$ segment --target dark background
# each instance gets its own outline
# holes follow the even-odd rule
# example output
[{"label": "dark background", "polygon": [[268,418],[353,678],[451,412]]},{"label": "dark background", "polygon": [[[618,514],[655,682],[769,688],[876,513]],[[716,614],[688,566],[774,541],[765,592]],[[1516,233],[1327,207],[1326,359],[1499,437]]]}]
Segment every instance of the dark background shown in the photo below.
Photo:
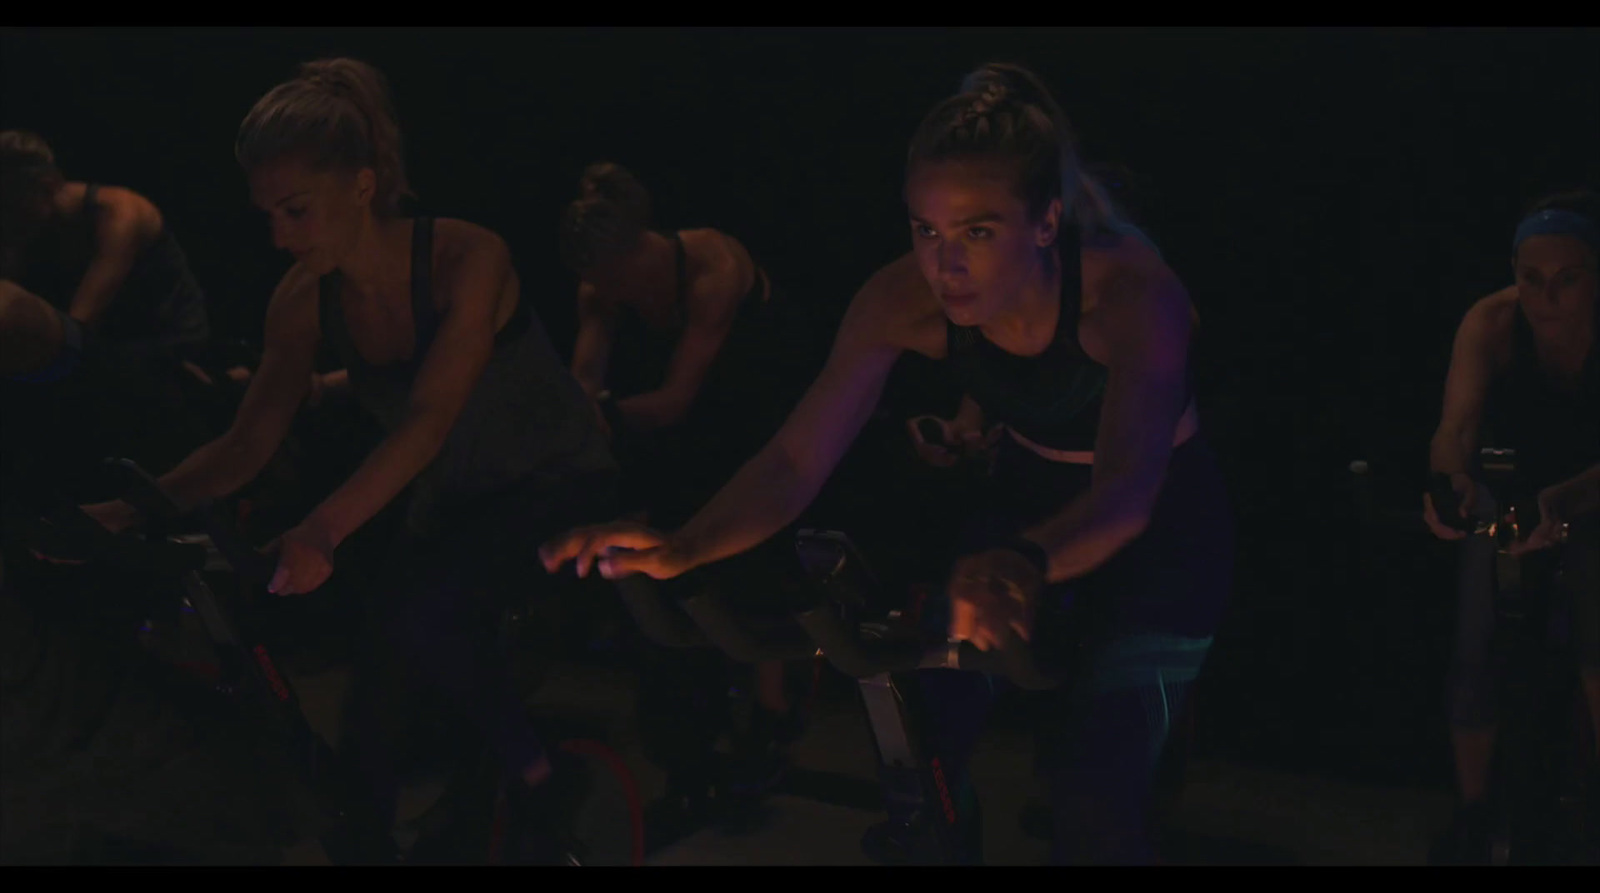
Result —
[{"label": "dark background", "polygon": [[[1356,457],[1371,461],[1381,502],[1417,506],[1453,328],[1469,303],[1509,283],[1509,238],[1523,206],[1543,192],[1600,180],[1600,32],[1592,30],[856,29],[18,29],[0,33],[0,127],[31,128],[49,139],[68,178],[129,186],[155,200],[187,249],[222,334],[258,338],[264,301],[288,263],[275,253],[231,153],[236,126],[256,99],[306,59],[355,55],[387,72],[399,110],[412,184],[429,212],[469,219],[500,231],[516,253],[525,291],[564,350],[571,344],[574,284],[557,262],[555,225],[585,163],[605,157],[631,167],[652,190],[662,226],[713,226],[738,236],[830,325],[867,275],[908,248],[900,191],[905,144],[920,117],[980,62],[1008,59],[1032,67],[1051,87],[1079,132],[1087,161],[1120,163],[1135,173],[1143,220],[1189,288],[1203,320],[1203,414],[1227,466],[1242,528],[1234,611],[1208,667],[1199,724],[1202,750],[1224,757],[1385,783],[1448,784],[1441,687],[1452,617],[1449,555],[1422,535],[1367,539],[1357,523],[1347,466]],[[942,398],[936,371],[910,360],[896,378],[905,411]]]}]

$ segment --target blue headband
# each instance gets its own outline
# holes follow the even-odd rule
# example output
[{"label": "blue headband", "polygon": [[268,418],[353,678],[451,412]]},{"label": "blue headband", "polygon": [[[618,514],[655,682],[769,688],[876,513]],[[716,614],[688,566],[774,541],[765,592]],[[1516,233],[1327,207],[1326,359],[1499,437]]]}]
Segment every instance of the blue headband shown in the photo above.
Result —
[{"label": "blue headband", "polygon": [[1524,219],[1516,230],[1513,246],[1513,254],[1527,238],[1537,235],[1569,235],[1584,241],[1596,255],[1600,257],[1600,227],[1585,216],[1570,211],[1556,209],[1538,212]]}]

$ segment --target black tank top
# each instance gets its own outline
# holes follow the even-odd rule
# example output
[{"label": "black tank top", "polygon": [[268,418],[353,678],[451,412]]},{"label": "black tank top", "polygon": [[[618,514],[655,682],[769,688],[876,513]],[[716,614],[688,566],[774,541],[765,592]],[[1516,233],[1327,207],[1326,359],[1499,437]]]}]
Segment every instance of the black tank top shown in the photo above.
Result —
[{"label": "black tank top", "polygon": [[[743,399],[746,389],[753,384],[746,376],[754,375],[766,378],[771,386],[785,355],[778,348],[776,331],[786,304],[759,262],[755,262],[756,275],[750,289],[739,299],[734,320],[692,406],[686,423],[695,426],[703,424],[726,428],[730,422],[723,397],[736,393],[745,405],[735,412],[748,413],[760,408]],[[686,251],[680,234],[671,233],[675,254],[675,291],[670,323],[664,328],[653,328],[632,308],[624,308],[616,330],[608,388],[620,398],[654,390],[664,383],[673,355],[687,325],[689,285]],[[769,388],[767,398],[777,398],[777,393]]]},{"label": "black tank top", "polygon": [[650,391],[660,386],[669,367],[671,357],[686,327],[688,279],[685,248],[679,235],[665,234],[674,243],[675,261],[674,301],[668,325],[663,328],[652,327],[634,308],[623,306],[618,321],[607,384],[608,389],[620,398]]},{"label": "black tank top", "polygon": [[[947,359],[957,382],[984,411],[986,424],[1002,423],[1033,443],[1056,451],[1093,451],[1109,370],[1092,359],[1081,348],[1079,333],[1082,295],[1081,234],[1076,225],[1063,228],[1058,244],[1071,248],[1062,252],[1060,306],[1054,338],[1043,352],[1030,358],[1008,353],[987,340],[978,327],[961,327],[947,321]],[[1141,239],[1159,254],[1159,250],[1142,231],[1130,224],[1116,223],[1110,228],[1121,235]],[[1186,385],[1185,403],[1193,396],[1192,375]]]},{"label": "black tank top", "polygon": [[[615,471],[587,396],[562,362],[525,297],[510,320],[497,334],[489,361],[437,457],[412,484],[407,520],[414,532],[432,533],[442,511],[513,484],[555,492],[572,476]],[[387,432],[395,430],[406,417],[413,382],[439,329],[440,316],[432,296],[432,218],[414,219],[411,261],[411,305],[415,328],[415,347],[409,359],[379,366],[363,360],[350,337],[341,300],[342,275],[336,270],[319,281],[319,313],[323,337],[345,364],[355,398]]]},{"label": "black tank top", "polygon": [[[98,326],[100,340],[124,353],[149,354],[159,350],[205,343],[210,333],[205,297],[189,267],[184,252],[171,231],[164,227],[155,241],[140,253]],[[87,184],[81,213],[60,227],[31,252],[19,284],[66,312],[72,299],[97,252],[96,232],[100,210],[97,184]]]},{"label": "black tank top", "polygon": [[947,321],[948,359],[957,382],[984,411],[986,424],[1003,423],[1037,445],[1064,451],[1093,450],[1108,369],[1089,358],[1080,346],[1078,328],[1082,293],[1081,252],[1078,229],[1063,229],[1060,244],[1071,248],[1062,252],[1060,310],[1054,338],[1042,353],[1028,358],[1008,353],[987,340],[978,327],[961,327]]},{"label": "black tank top", "polygon": [[[815,326],[796,301],[792,301],[754,257],[757,273],[748,291],[740,296],[732,321],[682,421],[668,428],[641,432],[622,432],[614,443],[630,482],[630,497],[650,509],[653,521],[669,526],[687,519],[772,437],[805,390],[816,367],[811,334]],[[618,320],[607,378],[607,388],[621,398],[652,391],[664,385],[673,355],[687,325],[690,278],[682,237],[672,233],[676,260],[674,303],[668,325],[649,326],[637,311],[625,307]]]},{"label": "black tank top", "polygon": [[1576,386],[1561,387],[1540,367],[1533,332],[1519,304],[1514,311],[1511,363],[1495,382],[1488,397],[1486,445],[1516,449],[1519,471],[1531,486],[1539,488],[1562,482],[1600,461],[1600,331],[1596,331]]}]

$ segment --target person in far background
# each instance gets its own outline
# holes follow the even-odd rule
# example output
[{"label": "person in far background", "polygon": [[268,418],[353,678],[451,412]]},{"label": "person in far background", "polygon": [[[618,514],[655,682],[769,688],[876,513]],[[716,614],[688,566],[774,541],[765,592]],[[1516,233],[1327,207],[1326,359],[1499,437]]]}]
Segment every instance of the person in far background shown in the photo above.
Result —
[{"label": "person in far background", "polygon": [[[739,239],[708,227],[666,231],[655,228],[650,192],[627,168],[599,161],[586,167],[579,184],[579,197],[567,206],[561,224],[561,251],[566,266],[579,277],[578,328],[571,370],[597,405],[623,471],[629,508],[643,510],[653,524],[680,525],[782,424],[784,409],[803,392],[809,372],[822,361],[820,343],[814,360],[806,356],[808,324],[803,309]],[[783,747],[801,735],[802,721],[781,661],[757,665],[754,716],[732,784],[755,794],[775,784],[784,767]],[[692,576],[684,585],[695,586],[714,573],[733,591],[766,591],[780,567],[769,552]],[[647,674],[646,684],[681,690],[686,684],[665,669]],[[646,695],[640,701],[653,709],[667,700]],[[727,690],[718,672],[704,685]]]},{"label": "person in far background", "polygon": [[1447,480],[1461,518],[1442,517],[1430,494],[1422,496],[1425,520],[1438,538],[1461,542],[1457,638],[1449,685],[1450,720],[1460,802],[1452,827],[1437,843],[1432,858],[1439,863],[1488,864],[1493,819],[1487,794],[1498,724],[1491,643],[1494,630],[1494,538],[1466,534],[1464,522],[1495,518],[1494,496],[1479,480],[1478,450],[1482,445],[1509,446],[1517,451],[1518,473],[1537,494],[1540,522],[1515,549],[1519,553],[1538,551],[1563,541],[1563,580],[1574,610],[1574,639],[1585,696],[1600,748],[1600,350],[1597,345],[1600,245],[1600,196],[1589,189],[1542,198],[1521,219],[1513,238],[1513,283],[1474,303],[1460,322],[1446,379],[1441,419],[1430,446],[1430,472]]},{"label": "person in far background", "polygon": [[[69,315],[97,347],[121,359],[125,374],[144,376],[150,402],[125,407],[132,414],[159,410],[168,422],[152,427],[150,438],[161,437],[158,445],[132,448],[138,457],[163,470],[218,432],[236,405],[238,394],[219,412],[217,388],[238,391],[252,371],[214,342],[206,297],[166,216],[149,198],[129,188],[68,179],[59,168],[52,148],[40,135],[20,129],[0,132],[0,274]],[[347,386],[345,371],[312,375],[308,403]]]}]

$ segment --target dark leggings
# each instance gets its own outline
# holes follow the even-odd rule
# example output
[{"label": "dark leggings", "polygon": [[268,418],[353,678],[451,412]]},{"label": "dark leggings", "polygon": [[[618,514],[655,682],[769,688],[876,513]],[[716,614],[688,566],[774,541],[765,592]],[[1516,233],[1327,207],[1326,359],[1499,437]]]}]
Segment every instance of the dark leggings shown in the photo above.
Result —
[{"label": "dark leggings", "polygon": [[611,507],[613,479],[600,477],[557,496],[518,497],[514,492],[452,516],[433,537],[401,533],[384,557],[370,601],[369,616],[347,714],[348,756],[369,784],[386,819],[391,821],[406,755],[402,746],[428,717],[434,728],[449,728],[441,723],[465,724],[488,742],[508,777],[519,777],[545,753],[508,671],[505,651],[497,640],[501,616],[513,597],[549,597],[549,580],[535,557],[539,542],[556,531],[602,518]]},{"label": "dark leggings", "polygon": [[[1231,585],[1233,530],[1225,492],[1209,448],[1199,440],[1180,447],[1172,457],[1164,487],[1145,532],[1097,570],[1079,580],[1051,587],[1043,594],[1033,640],[1042,661],[1073,670],[1069,686],[1047,693],[1036,735],[1036,769],[1055,818],[1051,861],[1057,864],[1141,864],[1154,860],[1146,820],[1158,762],[1173,721],[1182,713],[1207,654]],[[939,670],[918,673],[933,748],[958,786],[968,785],[967,768],[994,699],[1008,685],[978,674]],[[1002,450],[995,500],[985,514],[1006,514],[1025,523],[1060,508],[1087,483],[1088,467],[1055,467],[1035,457]],[[933,628],[947,623],[948,607],[940,603],[922,619]],[[984,524],[980,519],[969,531],[975,535]]]},{"label": "dark leggings", "polygon": [[[1186,707],[1188,695],[1211,641],[1162,636],[1128,636],[1109,643],[1095,663],[1095,676],[1115,683],[1089,681],[1047,695],[1036,736],[1036,770],[1053,814],[1052,864],[1147,864],[1153,857],[1146,824],[1156,766],[1174,721]],[[970,784],[968,765],[996,697],[1012,688],[1009,683],[980,674],[946,670],[921,671],[918,680],[933,746],[958,790]]]}]

